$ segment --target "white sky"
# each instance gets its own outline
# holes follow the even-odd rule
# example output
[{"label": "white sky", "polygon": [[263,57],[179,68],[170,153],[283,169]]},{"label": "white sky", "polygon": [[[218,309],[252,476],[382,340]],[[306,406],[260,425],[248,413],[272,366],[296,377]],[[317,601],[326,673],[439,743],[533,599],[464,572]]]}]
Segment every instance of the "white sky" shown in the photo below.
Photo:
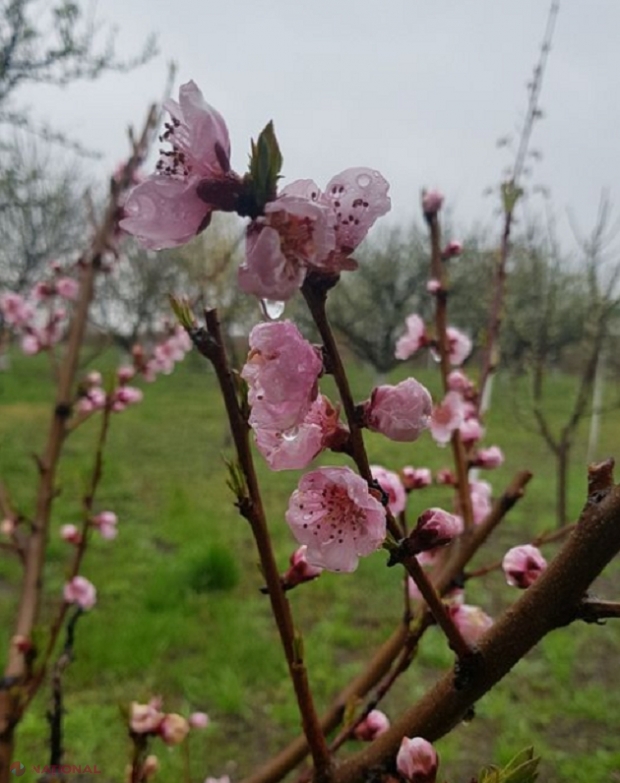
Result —
[{"label": "white sky", "polygon": [[[159,35],[160,56],[138,71],[60,90],[44,87],[21,91],[37,115],[104,153],[106,167],[112,168],[125,154],[125,129],[128,123],[139,123],[148,102],[160,96],[169,59],[178,61],[177,85],[192,78],[228,121],[233,147],[233,167],[244,172],[250,140],[272,118],[284,156],[285,182],[308,176],[323,186],[332,175],[350,166],[367,165],[380,170],[391,184],[393,219],[404,221],[418,213],[418,193],[422,186],[437,186],[445,192],[458,224],[491,221],[495,202],[482,196],[483,189],[497,183],[510,160],[509,152],[495,148],[497,138],[514,131],[527,103],[526,86],[538,57],[550,3],[539,0],[438,0],[217,0],[99,0],[98,15],[119,27],[118,52],[134,54],[150,31]],[[545,155],[535,169],[535,181],[550,188],[562,235],[567,237],[566,210],[570,206],[584,229],[593,221],[602,188],[609,187],[612,199],[618,200],[620,105],[617,96],[620,79],[620,4],[615,0],[562,0],[540,105],[547,115],[534,131],[533,146]]]}]

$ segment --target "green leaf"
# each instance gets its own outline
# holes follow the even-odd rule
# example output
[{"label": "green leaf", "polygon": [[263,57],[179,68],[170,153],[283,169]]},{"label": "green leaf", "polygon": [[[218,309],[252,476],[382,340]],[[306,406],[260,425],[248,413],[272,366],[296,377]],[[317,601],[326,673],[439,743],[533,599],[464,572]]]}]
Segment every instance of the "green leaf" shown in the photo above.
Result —
[{"label": "green leaf", "polygon": [[538,766],[540,761],[540,757],[535,757],[533,748],[529,747],[518,753],[503,769],[493,766],[487,767],[480,772],[478,779],[480,783],[534,783],[538,776]]},{"label": "green leaf", "polygon": [[519,199],[523,194],[522,188],[518,187],[513,180],[510,180],[501,184],[501,193],[503,205],[505,213],[512,213]]},{"label": "green leaf", "polygon": [[282,166],[283,160],[272,121],[270,121],[261,132],[256,142],[251,141],[250,172],[251,186],[256,203],[261,211],[267,202],[274,199],[277,191],[277,184]]}]

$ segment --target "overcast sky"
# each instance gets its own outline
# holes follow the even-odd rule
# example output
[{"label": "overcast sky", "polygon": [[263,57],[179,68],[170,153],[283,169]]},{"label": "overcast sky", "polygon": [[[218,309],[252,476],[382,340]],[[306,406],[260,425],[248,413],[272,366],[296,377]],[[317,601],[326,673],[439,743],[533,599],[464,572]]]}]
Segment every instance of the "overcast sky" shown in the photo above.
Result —
[{"label": "overcast sky", "polygon": [[[550,4],[542,0],[445,0],[438,2],[403,0],[99,0],[98,17],[119,26],[118,47],[121,54],[135,53],[149,32],[157,33],[161,54],[141,70],[59,90],[47,87],[22,92],[36,114],[104,153],[105,166],[111,167],[126,154],[124,129],[128,123],[139,123],[148,102],[161,96],[168,60],[175,59],[179,67],[177,84],[194,78],[208,100],[228,121],[233,147],[233,167],[244,172],[251,138],[272,118],[284,156],[284,182],[309,177],[324,185],[332,175],[350,166],[365,165],[379,169],[391,184],[393,219],[404,221],[418,213],[418,192],[423,185],[442,188],[458,222],[465,227],[476,221],[491,225],[494,202],[482,196],[483,189],[498,182],[511,153],[496,147],[497,138],[517,130],[527,103],[526,85],[538,56]],[[620,3],[616,0],[562,0],[541,100],[545,118],[535,129],[533,144],[545,157],[536,165],[534,181],[549,187],[562,234],[567,235],[565,212],[570,207],[585,230],[593,221],[601,191],[606,186],[617,203],[620,171],[620,53]]]}]

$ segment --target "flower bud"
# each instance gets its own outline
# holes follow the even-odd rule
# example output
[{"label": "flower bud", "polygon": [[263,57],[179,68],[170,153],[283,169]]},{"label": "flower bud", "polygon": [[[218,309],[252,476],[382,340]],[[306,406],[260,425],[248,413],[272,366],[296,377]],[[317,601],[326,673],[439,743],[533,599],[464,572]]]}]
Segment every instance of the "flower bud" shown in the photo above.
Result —
[{"label": "flower bud", "polygon": [[442,193],[436,190],[425,190],[422,194],[422,208],[424,216],[428,219],[430,217],[438,213],[442,206],[444,199],[444,197]]},{"label": "flower bud", "polygon": [[493,469],[502,465],[504,461],[504,456],[502,450],[496,446],[492,446],[485,449],[479,449],[473,462],[473,466],[485,469]]},{"label": "flower bud", "polygon": [[448,544],[453,538],[461,534],[463,530],[463,523],[461,518],[447,512],[440,508],[431,508],[424,512],[418,519],[416,527],[408,537],[407,550],[415,554]]},{"label": "flower bud", "polygon": [[470,605],[462,603],[457,603],[449,607],[451,617],[466,642],[471,645],[475,645],[486,632],[493,624],[493,619],[477,606]]},{"label": "flower bud", "polygon": [[420,737],[411,738],[403,737],[396,759],[397,769],[405,778],[413,783],[435,783],[439,761],[438,755],[431,743]]},{"label": "flower bud", "polygon": [[432,482],[432,475],[430,469],[426,468],[415,468],[410,466],[406,466],[401,469],[401,474],[402,482],[407,492],[429,486]]},{"label": "flower bud", "polygon": [[72,544],[77,545],[81,543],[82,537],[80,532],[76,526],[72,524],[66,524],[61,526],[60,533],[62,539],[67,542]]},{"label": "flower bud", "polygon": [[282,578],[283,585],[285,589],[290,589],[304,582],[310,581],[318,577],[324,570],[320,567],[311,565],[306,559],[307,545],[302,545],[290,556],[290,567],[285,573]]},{"label": "flower bud", "polygon": [[189,732],[190,726],[187,720],[181,715],[171,713],[165,715],[159,726],[158,732],[163,741],[168,745],[177,745],[183,742]]},{"label": "flower bud", "polygon": [[206,728],[209,724],[209,718],[207,714],[203,712],[194,712],[189,716],[188,721],[191,728],[198,729],[202,729]]},{"label": "flower bud", "polygon": [[395,386],[383,385],[373,389],[370,400],[361,405],[364,423],[370,430],[379,432],[394,441],[407,442],[415,441],[429,425],[432,408],[431,396],[426,388],[413,378],[408,378]]},{"label": "flower bud", "polygon": [[129,723],[131,731],[137,734],[151,734],[157,732],[164,718],[164,713],[161,712],[161,703],[160,699],[151,699],[148,704],[141,704],[136,702],[132,702],[130,708],[130,716]]},{"label": "flower bud", "polygon": [[446,246],[442,252],[442,259],[445,260],[460,256],[463,250],[463,246],[461,242],[455,240],[451,240]]},{"label": "flower bud", "polygon": [[369,712],[366,716],[356,727],[353,734],[356,739],[363,741],[372,741],[377,737],[386,732],[390,726],[390,722],[386,715],[381,711],[376,709]]},{"label": "flower bud", "polygon": [[502,563],[502,567],[508,584],[523,589],[529,587],[547,567],[547,563],[539,549],[531,545],[522,545],[509,550],[504,557]]}]

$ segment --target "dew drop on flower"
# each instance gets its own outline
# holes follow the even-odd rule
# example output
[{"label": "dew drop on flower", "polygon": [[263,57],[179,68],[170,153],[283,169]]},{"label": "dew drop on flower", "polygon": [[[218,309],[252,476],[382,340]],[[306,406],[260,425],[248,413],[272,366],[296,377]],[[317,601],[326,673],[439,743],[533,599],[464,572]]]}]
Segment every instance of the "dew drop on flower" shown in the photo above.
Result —
[{"label": "dew drop on flower", "polygon": [[285,310],[285,302],[283,301],[263,299],[261,302],[261,308],[266,318],[273,321],[278,320]]},{"label": "dew drop on flower", "polygon": [[432,347],[430,349],[430,354],[433,360],[438,363],[441,361],[441,355],[439,351]]},{"label": "dew drop on flower", "polygon": [[282,436],[284,440],[289,442],[294,441],[297,437],[299,433],[299,427],[293,427],[289,429],[282,432]]},{"label": "dew drop on flower", "polygon": [[367,174],[360,174],[357,178],[357,184],[361,187],[366,187],[371,183],[371,179],[369,175]]}]

